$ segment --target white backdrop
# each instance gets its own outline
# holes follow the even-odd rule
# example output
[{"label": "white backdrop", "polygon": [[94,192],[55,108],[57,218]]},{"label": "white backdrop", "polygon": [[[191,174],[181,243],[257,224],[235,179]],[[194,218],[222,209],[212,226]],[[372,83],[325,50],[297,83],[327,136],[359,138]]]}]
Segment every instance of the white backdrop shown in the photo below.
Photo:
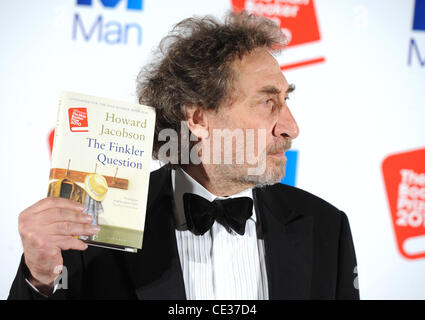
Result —
[{"label": "white backdrop", "polygon": [[[425,258],[407,259],[398,250],[381,169],[382,162],[388,155],[425,147],[425,31],[412,30],[415,0],[315,0],[314,4],[320,33],[320,40],[287,49],[278,59],[283,64],[296,61],[298,57],[325,57],[324,62],[286,70],[287,80],[298,87],[289,102],[301,132],[292,147],[298,151],[297,186],[320,196],[348,214],[357,254],[361,299],[425,299]],[[0,129],[1,206],[0,243],[1,266],[0,281],[0,298],[6,299],[20,259],[22,248],[17,228],[17,217],[22,210],[45,196],[50,163],[47,138],[56,121],[57,100],[61,91],[67,90],[135,102],[135,78],[142,65],[147,62],[152,50],[177,21],[195,15],[211,14],[222,17],[231,7],[231,0],[202,1],[198,0],[143,0],[143,10],[127,10],[126,1],[122,1],[114,8],[104,8],[99,0],[93,0],[93,6],[78,6],[75,0],[0,0],[0,102],[2,115]],[[95,33],[89,41],[84,40],[81,29],[74,40],[73,33],[75,14],[79,15],[87,33],[101,14],[103,22],[103,31],[137,22],[141,31],[141,45],[137,43],[137,28],[130,29],[128,43],[107,44],[104,38],[99,42]],[[409,64],[409,46],[413,38],[418,51],[412,50]],[[116,34],[109,34],[106,40],[113,41],[118,39]],[[425,228],[421,225],[418,230],[425,233]],[[293,0],[289,3],[308,2]]]}]

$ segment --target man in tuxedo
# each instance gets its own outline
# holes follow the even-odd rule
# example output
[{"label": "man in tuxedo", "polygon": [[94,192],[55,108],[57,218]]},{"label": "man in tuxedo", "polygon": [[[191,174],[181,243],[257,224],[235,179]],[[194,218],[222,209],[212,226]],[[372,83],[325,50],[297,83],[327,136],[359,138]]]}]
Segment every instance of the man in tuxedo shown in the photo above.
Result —
[{"label": "man in tuxedo", "polygon": [[[166,165],[151,173],[143,245],[137,254],[88,246],[73,236],[96,234],[99,230],[81,215],[82,207],[70,200],[58,198],[44,198],[21,213],[19,219],[19,229],[24,249],[22,260],[10,292],[10,299],[82,299],[86,298],[151,299],[359,299],[359,293],[356,284],[356,260],[349,224],[345,214],[323,200],[302,190],[279,183],[285,172],[285,153],[300,131],[286,103],[294,86],[288,84],[273,55],[285,45],[280,28],[267,19],[241,13],[228,15],[224,23],[209,17],[187,19],[176,25],[172,32],[161,43],[160,59],[142,70],[138,78],[139,103],[155,106],[157,115],[153,155]],[[165,139],[170,129],[180,134],[177,140]],[[64,265],[60,278],[67,280],[65,285],[57,283],[58,267]],[[183,133],[186,127],[190,137],[187,144],[181,142],[186,138]],[[231,161],[222,161],[228,154]],[[219,143],[224,139],[232,143]]]}]

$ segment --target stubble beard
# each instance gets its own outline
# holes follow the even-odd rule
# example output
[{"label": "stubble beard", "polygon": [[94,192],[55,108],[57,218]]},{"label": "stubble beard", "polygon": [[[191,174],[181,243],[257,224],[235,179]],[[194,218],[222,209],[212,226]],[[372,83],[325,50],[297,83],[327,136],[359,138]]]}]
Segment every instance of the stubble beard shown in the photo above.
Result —
[{"label": "stubble beard", "polygon": [[286,150],[291,147],[291,139],[285,139],[267,148],[258,159],[257,167],[259,166],[259,162],[264,161],[265,168],[263,174],[250,175],[248,174],[249,170],[252,166],[245,164],[223,164],[215,166],[215,175],[235,184],[248,187],[262,187],[275,184],[281,181],[285,175],[285,168],[287,160],[286,157],[280,158],[269,156],[271,154]]},{"label": "stubble beard", "polygon": [[275,184],[281,181],[285,175],[286,157],[281,159],[269,159],[268,162],[272,162],[272,164],[267,163],[266,166],[265,171],[263,175],[246,175],[247,169],[246,167],[245,174],[241,176],[240,181],[253,186],[258,187],[262,187]]}]

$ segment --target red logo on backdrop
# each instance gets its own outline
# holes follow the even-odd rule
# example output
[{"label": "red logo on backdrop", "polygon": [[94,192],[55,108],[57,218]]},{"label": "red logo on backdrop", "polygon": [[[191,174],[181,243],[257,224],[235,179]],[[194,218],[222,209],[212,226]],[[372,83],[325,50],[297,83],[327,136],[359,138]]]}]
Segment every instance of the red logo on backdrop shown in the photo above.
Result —
[{"label": "red logo on backdrop", "polygon": [[[232,0],[233,9],[236,13],[245,10],[250,13],[267,17],[275,21],[279,24],[288,41],[288,47],[292,47],[298,45],[311,43],[320,40],[320,36],[316,13],[313,0]],[[325,61],[324,57],[318,57],[281,66],[281,69],[288,69]]]},{"label": "red logo on backdrop", "polygon": [[405,258],[414,259],[425,257],[425,149],[422,149],[413,151],[401,153],[389,156],[383,161],[382,167],[385,184],[398,248],[400,252]]},{"label": "red logo on backdrop", "polygon": [[87,112],[87,108],[69,108],[68,110],[69,120],[70,130],[73,132],[88,132],[88,123]]}]

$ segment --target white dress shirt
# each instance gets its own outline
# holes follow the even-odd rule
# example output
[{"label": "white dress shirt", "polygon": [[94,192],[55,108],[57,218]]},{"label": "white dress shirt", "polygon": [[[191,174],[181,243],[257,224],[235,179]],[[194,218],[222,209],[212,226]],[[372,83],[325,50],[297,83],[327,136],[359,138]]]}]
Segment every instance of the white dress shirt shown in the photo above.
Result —
[{"label": "white dress shirt", "polygon": [[[181,169],[172,170],[172,183],[174,199],[174,212],[176,224],[176,236],[179,255],[183,274],[186,296],[188,300],[202,299],[209,300],[215,299],[222,300],[234,299],[239,300],[268,300],[268,288],[265,262],[264,241],[257,237],[257,219],[254,206],[252,215],[247,221],[244,235],[242,236],[233,231],[229,232],[222,225],[217,222],[203,235],[196,235],[187,229],[186,221],[184,213],[183,194],[188,193],[196,194],[210,201],[217,199],[225,199],[211,193],[185,172]],[[252,189],[248,189],[227,198],[246,197],[253,198]]]}]

